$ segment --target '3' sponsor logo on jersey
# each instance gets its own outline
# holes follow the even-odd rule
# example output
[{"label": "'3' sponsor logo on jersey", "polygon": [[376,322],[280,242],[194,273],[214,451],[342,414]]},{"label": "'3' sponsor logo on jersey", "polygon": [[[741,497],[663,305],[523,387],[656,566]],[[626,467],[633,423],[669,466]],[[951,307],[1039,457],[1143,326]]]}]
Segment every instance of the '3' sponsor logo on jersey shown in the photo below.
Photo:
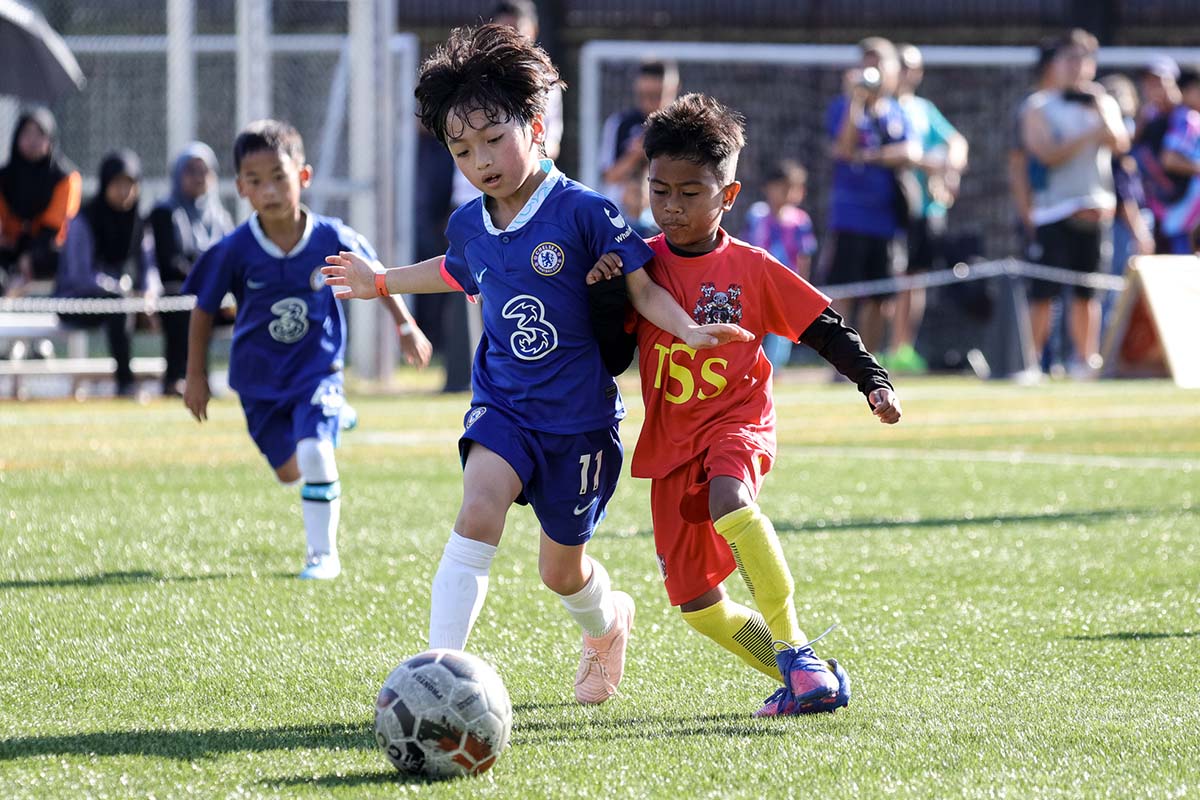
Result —
[{"label": "'3' sponsor logo on jersey", "polygon": [[510,344],[513,354],[519,359],[528,361],[539,360],[558,347],[558,334],[556,329],[545,317],[545,308],[541,300],[531,295],[518,295],[509,300],[500,311],[503,318],[517,321],[516,329],[510,336]]}]

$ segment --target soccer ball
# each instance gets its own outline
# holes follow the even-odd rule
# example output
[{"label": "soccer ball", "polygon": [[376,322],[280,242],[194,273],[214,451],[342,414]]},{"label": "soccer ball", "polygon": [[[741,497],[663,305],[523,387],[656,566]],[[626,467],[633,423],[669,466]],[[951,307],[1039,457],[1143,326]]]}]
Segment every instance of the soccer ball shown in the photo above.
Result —
[{"label": "soccer ball", "polygon": [[480,658],[458,650],[434,649],[406,660],[390,673],[377,697],[375,711],[375,732],[377,741],[389,761],[401,772],[431,778],[448,778],[482,773],[491,768],[508,743],[512,717],[511,703],[506,688],[495,670]]}]

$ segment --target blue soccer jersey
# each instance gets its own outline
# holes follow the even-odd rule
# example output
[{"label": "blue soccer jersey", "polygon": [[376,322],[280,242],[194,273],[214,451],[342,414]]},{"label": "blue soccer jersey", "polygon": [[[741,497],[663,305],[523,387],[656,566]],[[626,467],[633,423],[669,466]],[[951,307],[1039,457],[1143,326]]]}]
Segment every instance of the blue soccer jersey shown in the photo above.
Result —
[{"label": "blue soccer jersey", "polygon": [[502,231],[495,229],[482,197],[462,206],[452,215],[447,230],[449,245],[442,271],[468,294],[482,299],[483,333],[473,368],[474,406],[498,406],[530,429],[557,434],[571,434],[609,427],[624,416],[624,408],[614,380],[605,369],[591,326],[585,277],[601,255],[614,251],[622,258],[625,273],[640,269],[653,253],[624,220],[615,205],[588,188],[563,176],[548,159],[540,162],[547,176],[514,220]]},{"label": "blue soccer jersey", "polygon": [[287,254],[267,238],[255,215],[203,254],[197,261],[185,283],[183,292],[196,295],[198,308],[215,315],[226,293],[232,293],[238,303],[230,359],[229,384],[243,397],[267,399],[288,397],[316,386],[332,372],[340,370],[344,362],[345,316],[341,305],[319,271],[326,255],[343,250],[355,251],[372,262],[377,257],[366,240],[337,219],[318,216],[305,209],[306,226],[300,242]]}]

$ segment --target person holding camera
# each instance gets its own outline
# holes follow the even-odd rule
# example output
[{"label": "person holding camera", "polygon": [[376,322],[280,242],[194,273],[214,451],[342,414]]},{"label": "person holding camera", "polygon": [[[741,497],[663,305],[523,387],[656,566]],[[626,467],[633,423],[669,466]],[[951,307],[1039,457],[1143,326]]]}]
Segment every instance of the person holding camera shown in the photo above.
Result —
[{"label": "person holding camera", "polygon": [[[894,96],[898,85],[900,65],[895,45],[880,37],[870,37],[859,43],[862,56],[859,68],[846,72],[844,93],[829,108],[826,120],[834,161],[828,242],[822,254],[820,276],[827,285],[842,284],[888,278],[896,274],[894,239],[907,223],[909,199],[903,191],[898,172],[919,163],[921,152],[908,120]],[[858,300],[839,301],[844,317],[860,331],[864,347],[873,351],[881,348],[890,294],[878,294]]]},{"label": "person holding camera", "polygon": [[[1076,28],[1058,39],[1053,46],[1050,87],[1029,96],[1021,113],[1022,136],[1029,153],[1045,166],[1045,177],[1034,190],[1032,215],[1041,264],[1086,273],[1100,272],[1102,245],[1116,208],[1112,169],[1112,155],[1127,152],[1131,141],[1118,105],[1101,84],[1095,83],[1097,39],[1085,31]],[[1069,310],[1069,332],[1077,360],[1071,366],[1072,375],[1082,378],[1095,376],[1102,363],[1099,353],[1100,304],[1092,287],[1073,285]],[[1032,331],[1036,350],[1040,354],[1050,335],[1052,301],[1062,293],[1061,283],[1034,279],[1029,288]]]}]

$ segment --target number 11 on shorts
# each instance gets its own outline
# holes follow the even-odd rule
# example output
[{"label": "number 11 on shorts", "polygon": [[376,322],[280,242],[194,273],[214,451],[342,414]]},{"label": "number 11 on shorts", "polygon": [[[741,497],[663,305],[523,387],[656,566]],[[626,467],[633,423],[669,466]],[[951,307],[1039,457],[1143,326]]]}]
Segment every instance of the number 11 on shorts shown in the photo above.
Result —
[{"label": "number 11 on shorts", "polygon": [[[584,495],[589,491],[587,478],[593,457],[591,454],[584,454],[579,457],[580,466],[581,488],[579,494]],[[603,455],[603,451],[597,451],[594,456],[595,466],[591,490],[594,491],[598,490],[599,486]]]}]

